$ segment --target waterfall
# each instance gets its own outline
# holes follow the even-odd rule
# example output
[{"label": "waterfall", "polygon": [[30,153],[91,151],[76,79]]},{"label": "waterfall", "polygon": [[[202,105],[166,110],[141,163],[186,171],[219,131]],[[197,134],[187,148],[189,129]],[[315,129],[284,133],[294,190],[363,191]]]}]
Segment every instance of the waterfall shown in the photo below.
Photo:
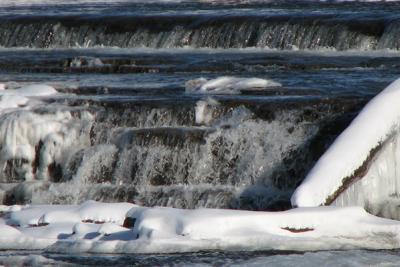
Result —
[{"label": "waterfall", "polygon": [[337,19],[331,16],[314,16],[306,18],[301,17],[273,16],[262,17],[230,16],[225,17],[185,15],[171,17],[161,16],[123,17],[71,17],[65,16],[56,18],[48,17],[0,18],[0,45],[6,47],[23,47],[54,48],[108,46],[112,47],[131,48],[145,47],[154,48],[177,48],[181,47],[204,48],[240,48],[253,47],[277,49],[317,49],[328,48],[340,50],[368,50],[389,48],[394,49],[398,48],[396,21],[390,23],[380,20]]}]

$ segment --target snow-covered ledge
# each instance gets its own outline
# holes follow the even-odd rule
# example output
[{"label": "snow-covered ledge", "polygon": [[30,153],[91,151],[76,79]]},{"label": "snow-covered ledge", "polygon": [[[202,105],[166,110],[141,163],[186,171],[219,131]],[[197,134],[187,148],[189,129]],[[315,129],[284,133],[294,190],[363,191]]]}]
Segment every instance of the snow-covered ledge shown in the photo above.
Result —
[{"label": "snow-covered ledge", "polygon": [[[362,205],[375,214],[385,213],[381,209],[383,203],[387,203],[397,198],[400,188],[398,180],[400,179],[400,159],[399,134],[400,112],[400,78],[391,84],[368,103],[348,127],[335,141],[318,161],[302,183],[296,190],[291,199],[292,205],[296,207],[308,207],[333,204],[340,205]],[[399,217],[390,214],[388,217]],[[381,207],[377,208],[378,201]]]},{"label": "snow-covered ledge", "polygon": [[322,207],[300,208],[279,212],[264,212],[216,209],[201,209],[187,210],[162,207],[147,208],[128,203],[104,203],[89,201],[79,205],[43,205],[0,207],[5,214],[0,220],[0,249],[43,249],[49,252],[66,253],[175,253],[211,250],[249,251],[260,250],[291,250],[302,251],[340,249],[400,249],[400,222],[373,216],[360,207]]}]

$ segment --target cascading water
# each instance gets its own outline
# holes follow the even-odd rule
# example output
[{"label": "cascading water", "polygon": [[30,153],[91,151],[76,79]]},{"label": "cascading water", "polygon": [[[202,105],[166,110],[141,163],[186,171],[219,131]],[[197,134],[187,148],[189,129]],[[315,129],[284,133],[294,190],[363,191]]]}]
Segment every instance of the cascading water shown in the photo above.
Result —
[{"label": "cascading water", "polygon": [[128,48],[146,47],[153,48],[177,48],[182,47],[205,48],[241,48],[252,47],[278,49],[317,49],[330,48],[339,50],[358,49],[356,50],[398,49],[398,21],[387,22],[383,19],[369,20],[347,18],[339,18],[330,15],[305,18],[301,15],[291,16],[232,16],[218,17],[201,15],[163,16],[109,17],[62,17],[58,18],[48,17],[36,17],[0,19],[0,45],[6,47],[62,48],[69,47],[89,47],[102,46]]},{"label": "cascading water", "polygon": [[[363,4],[354,6],[361,11],[356,17],[351,11],[335,15],[343,7],[327,4],[324,12],[316,12],[305,5],[301,13],[295,5],[246,4],[246,13],[230,10],[230,4],[214,7],[200,3],[186,3],[183,13],[164,12],[171,4],[140,5],[127,3],[122,14],[120,4],[108,5],[109,13],[90,5],[82,7],[70,5],[68,11],[53,7],[57,15],[45,10],[29,16],[22,7],[0,16],[0,62],[1,78],[8,89],[39,82],[50,83],[60,93],[46,99],[46,104],[22,106],[1,115],[0,121],[2,202],[6,204],[37,203],[80,203],[89,199],[113,202],[128,201],[150,206],[166,206],[186,208],[209,207],[260,210],[282,210],[290,207],[289,198],[318,158],[367,101],[397,75],[398,56],[362,50],[397,49],[396,33],[398,17],[392,12],[396,4],[389,4],[372,16]],[[333,53],[332,49],[354,51]],[[284,12],[276,10],[291,7]]]},{"label": "cascading water", "polygon": [[[383,262],[397,264],[400,237],[399,210],[399,113],[400,81],[394,82],[400,75],[399,33],[400,6],[398,1],[328,1],[278,0],[274,1],[154,0],[1,0],[0,5],[0,205],[0,266],[82,264],[104,265],[104,253],[128,253],[111,256],[110,266],[195,264],[258,265],[255,259],[260,255],[276,264],[302,265],[301,259],[309,259],[304,265],[338,264],[338,255],[346,255],[339,261],[364,266]],[[173,253],[164,258],[153,253]]]},{"label": "cascading water", "polygon": [[[3,202],[8,204],[19,203],[78,203],[86,199],[93,199],[105,201],[131,201],[149,206],[159,205],[188,208],[201,207],[213,207],[259,209],[284,209],[289,207],[288,199],[292,191],[308,168],[332,139],[332,135],[320,136],[325,124],[348,118],[354,108],[351,100],[347,106],[342,103],[329,102],[312,104],[296,104],[288,109],[275,109],[277,104],[220,103],[206,107],[212,118],[205,124],[196,124],[196,116],[202,115],[195,108],[197,102],[190,102],[182,106],[168,105],[156,107],[141,106],[123,107],[90,105],[86,108],[65,108],[64,113],[52,118],[53,106],[4,116],[0,128],[10,132],[10,125],[18,125],[13,131],[3,135],[2,146],[6,149],[12,145],[7,141],[18,139],[19,146],[28,147],[33,151],[30,157],[13,154],[4,159],[3,182],[23,182],[11,188],[9,184],[3,185]],[[47,133],[41,130],[43,120],[49,121],[49,117],[56,122],[56,128],[46,125]],[[32,136],[22,127],[35,128],[44,133],[40,136]],[[340,132],[342,125],[333,131]]]}]

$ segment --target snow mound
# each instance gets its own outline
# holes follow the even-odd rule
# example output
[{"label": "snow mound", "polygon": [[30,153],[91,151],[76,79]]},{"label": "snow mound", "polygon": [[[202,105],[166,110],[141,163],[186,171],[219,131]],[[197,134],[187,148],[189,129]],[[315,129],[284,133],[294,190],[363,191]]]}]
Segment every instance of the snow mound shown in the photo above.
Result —
[{"label": "snow mound", "polygon": [[263,90],[274,87],[279,87],[282,85],[271,80],[267,80],[258,78],[240,78],[227,76],[224,76],[209,80],[203,78],[193,79],[186,82],[185,86],[186,92],[194,93],[211,94],[240,94],[242,90]]},{"label": "snow mound", "polygon": [[35,226],[42,224],[67,223],[89,222],[96,223],[103,223],[110,222],[122,225],[125,218],[125,214],[132,208],[136,206],[129,203],[101,203],[93,201],[87,201],[80,205],[65,205],[61,206],[51,205],[39,205],[27,206],[11,211],[6,224],[17,225],[22,227]]},{"label": "snow mound", "polygon": [[[359,205],[370,208],[379,202],[383,205],[390,199],[395,200],[400,191],[399,178],[400,149],[399,142],[400,107],[399,103],[400,95],[400,78],[391,84],[368,103],[360,113],[317,162],[303,182],[296,190],[291,199],[293,207],[307,207],[331,204],[344,205]],[[378,207],[370,212],[382,215]],[[397,215],[392,214],[388,217],[400,217],[399,209],[397,207]]]},{"label": "snow mound", "polygon": [[359,207],[330,207],[300,208],[282,212],[262,212],[216,209],[202,209],[188,210],[158,207],[152,208],[143,207],[128,203],[104,203],[89,201],[79,205],[61,205],[21,206],[5,209],[8,213],[0,219],[0,228],[5,234],[0,237],[0,249],[44,249],[48,251],[64,253],[82,252],[103,253],[159,253],[188,252],[219,249],[224,250],[315,250],[360,248],[377,249],[391,249],[400,247],[400,222],[376,217]]},{"label": "snow mound", "polygon": [[[10,84],[6,84],[0,83],[0,114],[4,113],[10,110],[22,107],[26,107],[34,105],[35,102],[31,103],[31,97],[41,97],[53,95],[58,92],[52,87],[44,84],[35,84],[23,86],[19,88],[17,87],[19,86],[12,83]],[[7,89],[12,88],[14,89]]]},{"label": "snow mound", "polygon": [[359,207],[328,207],[300,208],[282,212],[261,212],[215,209],[204,209],[188,210],[158,207],[152,208],[143,207],[128,203],[106,203],[87,201],[80,205],[41,205],[1,207],[6,214],[0,220],[0,229],[4,233],[0,238],[0,249],[45,249],[49,251],[65,253],[80,252],[109,253],[159,253],[188,252],[219,249],[228,250],[315,250],[361,248],[374,249],[391,249],[400,247],[400,222],[375,217]]}]

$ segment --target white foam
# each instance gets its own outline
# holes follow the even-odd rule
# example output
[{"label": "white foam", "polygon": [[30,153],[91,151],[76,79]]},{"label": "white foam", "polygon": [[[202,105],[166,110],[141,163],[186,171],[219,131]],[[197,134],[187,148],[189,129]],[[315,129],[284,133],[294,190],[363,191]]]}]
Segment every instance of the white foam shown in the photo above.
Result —
[{"label": "white foam", "polygon": [[239,94],[243,90],[264,90],[273,87],[280,87],[281,84],[271,80],[262,79],[258,78],[242,78],[227,76],[223,76],[214,79],[208,80],[204,78],[200,78],[192,80],[186,82],[185,87],[187,92],[195,93],[210,94]]},{"label": "white foam", "polygon": [[195,110],[195,122],[198,124],[203,124],[207,125],[211,123],[212,122],[214,118],[213,113],[214,108],[219,105],[218,101],[210,97],[205,100],[201,100],[196,103]]}]

